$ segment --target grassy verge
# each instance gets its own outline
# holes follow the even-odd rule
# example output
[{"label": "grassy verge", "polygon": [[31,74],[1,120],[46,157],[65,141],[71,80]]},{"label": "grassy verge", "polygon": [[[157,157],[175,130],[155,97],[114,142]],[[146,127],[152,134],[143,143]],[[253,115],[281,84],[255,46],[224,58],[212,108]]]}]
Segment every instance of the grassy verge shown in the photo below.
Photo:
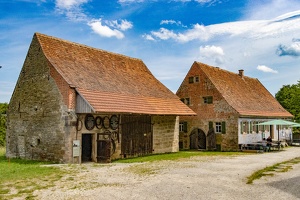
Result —
[{"label": "grassy verge", "polygon": [[248,178],[247,184],[252,184],[254,180],[259,179],[264,176],[275,176],[273,175],[277,172],[286,172],[291,169],[293,164],[297,164],[300,163],[300,157],[298,157],[284,162],[275,164],[276,165],[269,166],[263,169],[259,170],[255,172],[250,176]]},{"label": "grassy verge", "polygon": [[214,152],[196,151],[179,151],[179,152],[163,154],[154,154],[140,157],[136,157],[123,159],[114,160],[113,162],[120,163],[128,163],[145,162],[149,162],[167,160],[175,160],[188,159],[194,156],[229,156],[244,155],[243,153],[239,152]]},{"label": "grassy verge", "polygon": [[64,172],[58,168],[54,167],[43,167],[44,164],[50,164],[44,162],[32,161],[17,159],[12,159],[8,160],[5,156],[5,148],[0,146],[0,199],[10,199],[18,197],[28,199],[33,199],[33,192],[40,189],[47,188],[53,186],[55,181],[59,180]]}]

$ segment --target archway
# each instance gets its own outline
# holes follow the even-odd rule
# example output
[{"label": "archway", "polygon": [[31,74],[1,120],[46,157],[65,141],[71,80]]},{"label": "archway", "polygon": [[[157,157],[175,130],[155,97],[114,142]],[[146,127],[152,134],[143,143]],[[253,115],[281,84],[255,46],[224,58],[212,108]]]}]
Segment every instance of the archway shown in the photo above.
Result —
[{"label": "archway", "polygon": [[193,130],[190,135],[190,149],[206,149],[206,136],[204,132],[200,129],[197,128]]}]

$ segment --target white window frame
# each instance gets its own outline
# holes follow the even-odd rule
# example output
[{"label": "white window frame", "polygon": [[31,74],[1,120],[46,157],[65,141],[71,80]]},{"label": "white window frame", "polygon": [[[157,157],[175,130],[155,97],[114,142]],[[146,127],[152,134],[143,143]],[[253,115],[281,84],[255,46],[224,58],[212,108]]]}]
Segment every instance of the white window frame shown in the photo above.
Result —
[{"label": "white window frame", "polygon": [[215,127],[216,133],[222,133],[222,123],[220,122],[215,122]]}]

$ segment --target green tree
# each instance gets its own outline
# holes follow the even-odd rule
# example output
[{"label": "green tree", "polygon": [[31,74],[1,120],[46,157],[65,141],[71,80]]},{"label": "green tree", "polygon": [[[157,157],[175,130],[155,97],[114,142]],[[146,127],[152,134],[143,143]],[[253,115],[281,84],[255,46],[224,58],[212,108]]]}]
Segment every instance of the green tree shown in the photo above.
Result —
[{"label": "green tree", "polygon": [[6,114],[8,106],[8,104],[6,103],[0,103],[0,146],[4,146],[5,144],[6,128]]},{"label": "green tree", "polygon": [[292,114],[294,115],[296,121],[299,122],[300,122],[300,82],[299,80],[297,84],[289,85],[284,85],[275,95],[275,97],[280,104],[288,111]]}]

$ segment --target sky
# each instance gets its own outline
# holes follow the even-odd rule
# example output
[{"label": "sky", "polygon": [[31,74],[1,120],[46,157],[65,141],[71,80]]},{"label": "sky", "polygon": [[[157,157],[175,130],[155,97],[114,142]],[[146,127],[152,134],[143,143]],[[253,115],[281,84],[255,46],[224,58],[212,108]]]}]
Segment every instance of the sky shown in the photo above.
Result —
[{"label": "sky", "polygon": [[143,60],[154,76],[175,93],[195,60],[200,62],[236,73],[242,68],[245,75],[259,80],[273,96],[285,85],[297,84],[300,78],[300,0],[0,0],[0,103],[9,102],[21,70],[33,36],[37,32],[97,48]]}]

